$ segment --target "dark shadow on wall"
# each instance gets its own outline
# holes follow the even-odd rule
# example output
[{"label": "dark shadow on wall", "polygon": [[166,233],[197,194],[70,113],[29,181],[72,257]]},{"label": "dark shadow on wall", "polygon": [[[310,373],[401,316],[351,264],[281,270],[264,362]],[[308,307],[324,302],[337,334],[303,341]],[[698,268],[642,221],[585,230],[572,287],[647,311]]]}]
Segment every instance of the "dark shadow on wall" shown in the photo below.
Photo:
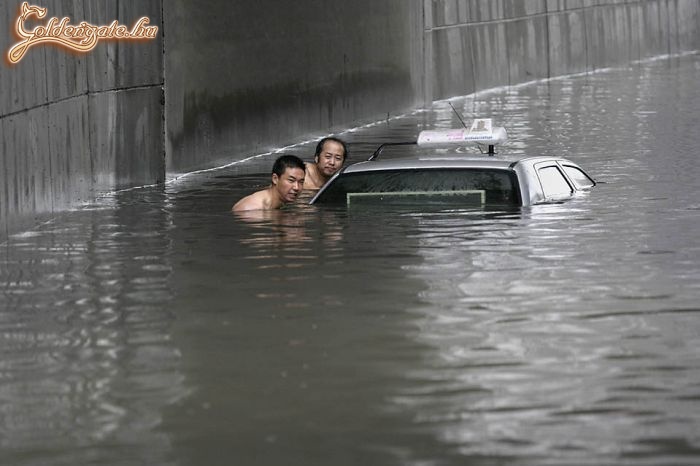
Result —
[{"label": "dark shadow on wall", "polygon": [[381,2],[370,1],[344,2],[338,0],[279,3],[271,0],[234,3],[210,0],[195,6],[184,0],[165,3],[166,51],[166,135],[168,172],[175,173],[235,161],[249,155],[294,142],[308,135],[321,135],[415,106],[419,95],[422,58],[415,45],[420,43],[422,3],[396,0]]},{"label": "dark shadow on wall", "polygon": [[[357,121],[377,113],[377,104],[392,110],[391,98],[410,100],[413,93],[408,86],[398,87],[394,83],[406,83],[411,78],[402,74],[397,70],[386,70],[340,76],[331,83],[314,87],[304,87],[299,83],[289,83],[256,89],[240,89],[218,96],[212,95],[208,90],[194,91],[185,96],[184,109],[183,132],[171,142],[190,156],[187,163],[190,168],[213,163],[230,161],[231,151],[242,150],[265,151],[271,147],[271,140],[280,142],[294,138],[311,131],[327,132],[340,121]],[[355,95],[358,89],[365,89],[364,99]]]}]

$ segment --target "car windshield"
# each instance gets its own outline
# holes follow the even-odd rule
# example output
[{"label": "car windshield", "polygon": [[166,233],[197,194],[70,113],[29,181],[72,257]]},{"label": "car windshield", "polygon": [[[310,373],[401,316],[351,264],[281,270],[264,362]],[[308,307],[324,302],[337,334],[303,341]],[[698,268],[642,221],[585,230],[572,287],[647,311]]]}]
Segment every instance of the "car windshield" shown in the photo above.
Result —
[{"label": "car windshield", "polygon": [[501,204],[516,205],[520,203],[519,193],[514,171],[500,169],[452,168],[448,169],[404,169],[373,171],[358,173],[344,173],[339,176],[317,196],[316,203],[346,203],[351,205],[361,203],[445,203],[465,205]]}]

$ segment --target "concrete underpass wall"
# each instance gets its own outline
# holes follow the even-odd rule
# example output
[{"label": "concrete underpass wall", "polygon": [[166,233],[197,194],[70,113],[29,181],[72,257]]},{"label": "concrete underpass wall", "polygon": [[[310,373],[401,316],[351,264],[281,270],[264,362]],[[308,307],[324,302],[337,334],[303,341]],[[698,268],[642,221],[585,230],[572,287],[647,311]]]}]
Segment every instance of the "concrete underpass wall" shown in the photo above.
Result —
[{"label": "concrete underpass wall", "polygon": [[[0,62],[0,243],[12,232],[27,228],[59,211],[93,200],[101,193],[119,188],[162,181],[164,177],[162,39],[159,31],[158,39],[134,42],[111,41],[98,43],[96,48],[84,55],[44,44],[31,47],[21,61],[15,65]],[[73,26],[84,20],[94,25],[108,25],[115,19],[129,28],[139,17],[148,16],[152,25],[161,26],[162,9],[161,0],[122,0],[116,1],[66,0],[37,1],[28,3],[48,8],[46,19],[26,22],[29,29],[46,24],[50,17],[69,17]],[[21,1],[3,1],[0,5],[0,49],[5,57],[10,47],[20,40],[11,33],[19,13]]]},{"label": "concrete underpass wall", "polygon": [[562,75],[595,70],[657,55],[700,49],[700,1],[696,0],[441,0],[437,1],[425,0],[425,16],[427,100],[438,99],[467,94],[484,89]]},{"label": "concrete underpass wall", "polygon": [[225,0],[207,0],[200,2],[174,0],[165,3],[166,52],[166,88],[167,164],[169,172],[174,173],[220,164],[294,142],[310,135],[317,136],[417,105],[422,95],[422,2],[414,0],[312,0],[289,2],[266,0],[232,2]]}]

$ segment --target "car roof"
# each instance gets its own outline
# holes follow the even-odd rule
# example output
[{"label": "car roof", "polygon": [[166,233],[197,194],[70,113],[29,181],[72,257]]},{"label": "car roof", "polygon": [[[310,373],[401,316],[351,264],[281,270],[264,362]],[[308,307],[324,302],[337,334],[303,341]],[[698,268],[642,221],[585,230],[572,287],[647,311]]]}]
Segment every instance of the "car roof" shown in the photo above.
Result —
[{"label": "car roof", "polygon": [[367,161],[359,162],[349,165],[342,171],[347,174],[363,172],[402,169],[438,169],[442,168],[457,169],[461,168],[482,169],[492,169],[511,170],[516,163],[526,161],[565,160],[557,157],[532,157],[528,156],[498,155],[492,156],[475,154],[451,153],[438,153],[389,157]]}]

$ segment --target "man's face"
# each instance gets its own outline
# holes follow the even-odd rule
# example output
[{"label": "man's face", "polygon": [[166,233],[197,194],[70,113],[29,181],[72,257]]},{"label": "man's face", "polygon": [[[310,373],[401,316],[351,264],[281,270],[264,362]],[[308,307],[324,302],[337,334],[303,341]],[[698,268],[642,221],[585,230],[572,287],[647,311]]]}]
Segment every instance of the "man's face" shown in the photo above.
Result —
[{"label": "man's face", "polygon": [[343,147],[340,143],[333,141],[326,141],[324,144],[320,154],[316,158],[317,169],[326,177],[329,177],[336,173],[342,166],[344,161],[345,155]]},{"label": "man's face", "polygon": [[295,201],[303,187],[305,175],[305,171],[299,168],[294,168],[286,167],[285,171],[280,177],[276,174],[272,173],[272,182],[281,199],[286,203],[291,203]]}]

